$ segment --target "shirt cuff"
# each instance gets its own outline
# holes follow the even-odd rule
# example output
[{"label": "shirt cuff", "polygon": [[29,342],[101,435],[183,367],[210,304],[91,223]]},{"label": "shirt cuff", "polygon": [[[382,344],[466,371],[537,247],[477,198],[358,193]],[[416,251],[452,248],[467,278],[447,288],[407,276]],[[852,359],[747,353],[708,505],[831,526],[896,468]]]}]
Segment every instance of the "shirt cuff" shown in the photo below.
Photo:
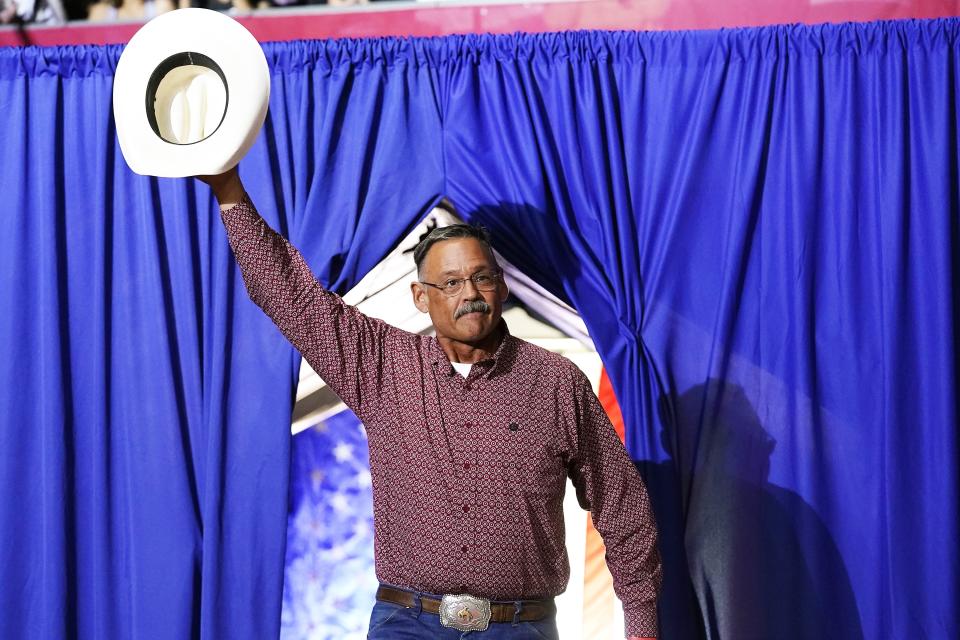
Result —
[{"label": "shirt cuff", "polygon": [[225,222],[232,221],[236,221],[245,218],[249,218],[253,216],[255,209],[246,194],[240,200],[230,208],[220,211],[221,216]]},{"label": "shirt cuff", "polygon": [[658,622],[656,606],[654,605],[636,607],[624,611],[625,619],[626,635],[628,639],[639,638],[656,638],[658,630]]}]

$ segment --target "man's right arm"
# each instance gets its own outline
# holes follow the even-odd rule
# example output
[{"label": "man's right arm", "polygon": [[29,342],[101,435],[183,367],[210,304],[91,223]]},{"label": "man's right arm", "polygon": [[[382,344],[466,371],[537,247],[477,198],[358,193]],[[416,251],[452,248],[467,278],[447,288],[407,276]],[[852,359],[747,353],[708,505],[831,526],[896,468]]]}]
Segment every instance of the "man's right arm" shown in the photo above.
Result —
[{"label": "man's right arm", "polygon": [[236,170],[221,175],[200,178],[213,189],[219,203],[229,242],[239,266],[250,298],[261,307],[330,387],[365,421],[370,418],[382,385],[384,366],[384,339],[390,328],[380,321],[367,317],[321,286],[295,247],[266,224],[246,194]]}]

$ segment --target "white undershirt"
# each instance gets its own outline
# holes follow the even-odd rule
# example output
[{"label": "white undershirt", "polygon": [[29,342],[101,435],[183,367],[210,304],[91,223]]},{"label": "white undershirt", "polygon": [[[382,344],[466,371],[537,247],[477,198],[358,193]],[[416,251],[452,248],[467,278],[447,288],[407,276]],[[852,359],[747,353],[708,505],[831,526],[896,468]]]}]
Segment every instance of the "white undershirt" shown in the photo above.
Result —
[{"label": "white undershirt", "polygon": [[465,363],[453,362],[452,365],[457,372],[464,378],[468,377],[470,371],[473,363]]}]

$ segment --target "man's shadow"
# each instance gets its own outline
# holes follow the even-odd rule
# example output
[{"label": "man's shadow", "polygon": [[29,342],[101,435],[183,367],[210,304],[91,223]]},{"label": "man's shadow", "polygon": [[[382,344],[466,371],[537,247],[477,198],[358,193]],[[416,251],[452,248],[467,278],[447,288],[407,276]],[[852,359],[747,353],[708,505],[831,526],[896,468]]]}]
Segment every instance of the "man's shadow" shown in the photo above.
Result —
[{"label": "man's shadow", "polygon": [[665,640],[710,639],[739,640],[863,639],[861,624],[849,577],[830,533],[815,511],[797,493],[769,483],[770,460],[777,443],[763,427],[743,388],[717,379],[676,396],[660,398],[661,443],[671,458],[661,463],[639,462],[638,467],[647,483],[660,532],[660,546],[664,568],[664,583],[659,605],[661,636]]}]

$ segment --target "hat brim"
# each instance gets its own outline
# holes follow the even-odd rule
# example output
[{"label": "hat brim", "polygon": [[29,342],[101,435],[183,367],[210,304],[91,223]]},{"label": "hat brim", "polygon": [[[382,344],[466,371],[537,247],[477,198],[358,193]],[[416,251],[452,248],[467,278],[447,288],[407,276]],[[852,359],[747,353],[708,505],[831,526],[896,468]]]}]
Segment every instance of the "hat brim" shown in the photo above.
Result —
[{"label": "hat brim", "polygon": [[[264,122],[269,102],[270,81],[268,65],[260,44],[240,23],[216,11],[189,8],[165,13],[147,23],[130,40],[118,62],[113,89],[113,107],[118,139],[123,155],[131,169],[138,174],[165,177],[179,177],[220,174],[236,165],[253,144]],[[227,91],[227,108],[219,127],[205,139],[191,144],[176,144],[162,139],[151,125],[148,115],[148,85],[155,69],[171,57],[185,52],[199,53],[215,62],[222,73]]]}]

